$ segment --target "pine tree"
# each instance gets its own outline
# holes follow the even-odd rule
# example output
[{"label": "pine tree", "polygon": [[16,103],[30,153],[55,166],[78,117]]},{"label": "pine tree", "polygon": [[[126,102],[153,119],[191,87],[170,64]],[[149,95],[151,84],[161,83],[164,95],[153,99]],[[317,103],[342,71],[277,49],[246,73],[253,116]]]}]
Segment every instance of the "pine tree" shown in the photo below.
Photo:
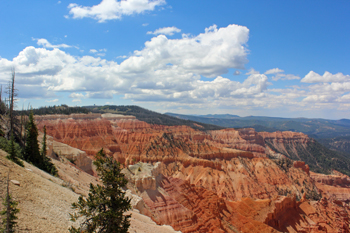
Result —
[{"label": "pine tree", "polygon": [[27,136],[26,143],[24,151],[24,159],[29,162],[38,167],[42,164],[42,162],[40,158],[39,146],[37,138],[38,136],[38,131],[36,126],[34,122],[33,112],[31,111],[29,116],[29,120],[27,124],[26,131]]},{"label": "pine tree", "polygon": [[6,197],[4,200],[3,204],[6,208],[6,209],[0,212],[0,214],[2,217],[2,226],[5,228],[0,228],[0,232],[3,233],[10,233],[15,232],[15,227],[17,224],[16,220],[18,219],[16,215],[17,214],[19,213],[19,209],[16,208],[18,204],[18,202],[14,201],[11,196],[9,190],[9,177],[8,175],[7,184],[7,190]]},{"label": "pine tree", "polygon": [[124,213],[131,208],[129,199],[125,197],[125,193],[121,188],[126,186],[127,181],[121,171],[120,164],[111,158],[106,156],[103,151],[103,148],[97,154],[94,163],[103,185],[94,185],[90,184],[90,190],[87,199],[80,195],[78,202],[72,204],[72,208],[78,211],[71,215],[71,220],[75,222],[79,217],[85,217],[85,219],[78,229],[73,227],[69,229],[70,233],[77,233],[84,229],[84,232],[91,233],[95,232],[100,233],[126,233],[130,225],[130,219],[131,215],[125,215]]},{"label": "pine tree", "polygon": [[12,132],[9,144],[10,142],[9,147],[9,151],[7,157],[6,155],[7,159],[8,159],[23,167],[24,167],[24,165],[22,161],[17,157],[16,148],[15,150],[14,136]]},{"label": "pine tree", "polygon": [[57,170],[53,163],[52,164],[51,159],[46,156],[46,126],[45,129],[44,134],[43,147],[41,153],[39,150],[39,146],[37,136],[38,138],[38,131],[36,126],[34,122],[33,112],[31,111],[28,122],[26,135],[27,135],[25,148],[24,151],[24,159],[40,169],[45,171],[55,176],[57,175]]},{"label": "pine tree", "polygon": [[59,175],[58,174],[58,172],[56,168],[53,163],[52,163],[50,158],[46,156],[47,149],[46,140],[46,126],[44,126],[43,130],[44,134],[43,137],[42,146],[40,154],[41,154],[41,158],[43,159],[43,170],[44,170],[55,176]]}]

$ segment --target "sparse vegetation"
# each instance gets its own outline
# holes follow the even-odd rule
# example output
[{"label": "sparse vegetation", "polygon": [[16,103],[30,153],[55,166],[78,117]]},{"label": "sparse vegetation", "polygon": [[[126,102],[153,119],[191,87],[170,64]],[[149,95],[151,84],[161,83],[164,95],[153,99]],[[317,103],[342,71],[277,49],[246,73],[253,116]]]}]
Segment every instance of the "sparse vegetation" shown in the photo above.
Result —
[{"label": "sparse vegetation", "polygon": [[124,106],[106,105],[104,106],[86,106],[86,108],[93,112],[98,113],[112,113],[126,115],[131,115],[135,116],[138,120],[146,122],[150,124],[155,124],[171,126],[178,125],[186,125],[199,130],[214,130],[223,129],[224,127],[196,122],[189,120],[185,120],[178,118],[155,112],[136,106]]},{"label": "sparse vegetation", "polygon": [[293,161],[287,158],[282,158],[284,159],[277,159],[273,160],[284,172],[288,172],[289,168],[291,168],[293,164]]},{"label": "sparse vegetation", "polygon": [[321,199],[322,197],[322,195],[314,188],[311,190],[306,190],[306,199],[317,201]]},{"label": "sparse vegetation", "polygon": [[299,144],[288,144],[288,142],[285,143],[284,146],[287,152],[285,153],[272,146],[272,142],[266,141],[266,144],[270,146],[273,150],[279,153],[284,154],[293,160],[301,160],[310,166],[310,170],[319,173],[330,174],[333,168],[334,169],[350,176],[350,159],[342,154],[331,150],[322,145],[315,140],[311,139],[306,146]]},{"label": "sparse vegetation", "polygon": [[18,153],[16,151],[14,139],[14,136],[12,132],[11,134],[11,138],[9,142],[8,155],[5,157],[8,159],[23,167],[24,167],[24,166],[23,162],[19,159]]},{"label": "sparse vegetation", "polygon": [[15,232],[15,228],[17,224],[16,220],[18,219],[17,214],[19,213],[19,209],[17,209],[18,202],[14,200],[10,194],[9,187],[9,176],[8,174],[7,183],[7,190],[5,199],[3,201],[4,210],[1,211],[0,214],[2,218],[2,224],[0,227],[0,232],[3,233],[10,233]]},{"label": "sparse vegetation", "polygon": [[11,140],[7,140],[6,138],[2,137],[0,137],[0,149],[4,150],[5,151],[9,154],[8,157],[10,160],[13,160],[9,157],[15,157],[15,159],[21,162],[21,161],[18,159],[23,157],[22,156],[21,148],[13,139],[12,143]]}]

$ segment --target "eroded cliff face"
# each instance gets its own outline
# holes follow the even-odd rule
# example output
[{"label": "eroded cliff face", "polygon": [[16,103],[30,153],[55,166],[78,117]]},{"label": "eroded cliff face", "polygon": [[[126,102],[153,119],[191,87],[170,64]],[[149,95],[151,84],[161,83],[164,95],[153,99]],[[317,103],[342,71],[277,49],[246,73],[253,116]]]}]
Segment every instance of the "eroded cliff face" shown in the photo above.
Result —
[{"label": "eroded cliff face", "polygon": [[333,174],[329,175],[315,173],[311,172],[310,176],[315,180],[315,184],[322,194],[322,196],[332,201],[339,201],[343,202],[348,203],[350,202],[350,177],[347,176],[339,172],[335,171],[334,170]]},{"label": "eroded cliff face", "polygon": [[[81,115],[69,117],[37,117],[37,124],[40,131],[46,124],[47,134],[52,136],[54,140],[68,145],[86,153],[85,157],[93,160],[96,153],[102,148],[127,168],[125,173],[129,180],[129,189],[143,200],[135,204],[140,211],[150,217],[159,224],[168,224],[183,232],[275,232],[279,231],[298,232],[307,232],[308,228],[315,232],[325,232],[338,224],[349,224],[349,198],[345,193],[348,189],[347,177],[336,178],[332,181],[327,178],[310,174],[308,165],[299,161],[289,164],[281,164],[269,159],[266,153],[279,157],[274,150],[290,152],[291,148],[285,148],[285,145],[306,146],[310,139],[304,134],[290,132],[258,133],[251,129],[229,129],[205,132],[199,131],[186,126],[173,126],[151,125],[131,117],[110,114],[106,115],[93,114],[85,117]],[[340,218],[326,218],[332,211],[338,211]],[[325,195],[325,199],[318,201],[320,192]],[[327,208],[323,208],[328,200]],[[309,211],[306,218],[304,212]],[[326,221],[324,226],[322,221]]]},{"label": "eroded cliff face", "polygon": [[260,155],[264,156],[265,152],[265,144],[263,139],[254,129],[249,128],[245,129],[237,129],[239,130],[231,129],[227,129],[211,131],[210,130],[209,134],[212,138],[210,143],[217,146],[238,149],[253,152],[256,156]]},{"label": "eroded cliff face", "polygon": [[282,131],[279,131],[275,132],[271,132],[273,133],[265,132],[259,132],[259,135],[262,137],[268,148],[275,152],[278,151],[282,153],[288,157],[295,160],[301,160],[302,158],[299,153],[302,151],[306,148],[308,143],[312,141],[308,136],[302,133],[301,133],[286,131],[280,132]]},{"label": "eroded cliff face", "polygon": [[340,232],[349,232],[349,216],[350,212],[348,204],[338,201],[331,201],[326,198],[324,198],[319,201],[312,201],[305,199],[305,194],[301,201],[297,201],[295,195],[277,195],[271,198],[257,199],[250,197],[246,197],[242,198],[238,201],[230,201],[224,197],[220,197],[215,190],[210,190],[204,186],[200,185],[191,184],[189,180],[165,175],[160,173],[164,164],[158,163],[153,166],[149,164],[138,163],[123,170],[130,181],[128,185],[129,189],[140,196],[144,202],[144,206],[140,207],[141,212],[149,215],[153,220],[159,224],[168,224],[183,232],[338,232],[338,230],[343,230]]}]

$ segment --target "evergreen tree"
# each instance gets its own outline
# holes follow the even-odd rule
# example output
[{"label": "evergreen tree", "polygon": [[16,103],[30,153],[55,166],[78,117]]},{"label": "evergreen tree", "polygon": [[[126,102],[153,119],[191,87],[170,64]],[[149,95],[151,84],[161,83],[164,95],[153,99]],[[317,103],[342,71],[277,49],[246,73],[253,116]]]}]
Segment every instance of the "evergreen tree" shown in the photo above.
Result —
[{"label": "evergreen tree", "polygon": [[50,158],[46,156],[47,149],[46,140],[46,127],[45,125],[43,129],[44,133],[43,138],[41,151],[40,153],[43,160],[43,170],[44,170],[55,176],[59,175],[58,174],[58,172],[56,168],[53,163],[52,163]]},{"label": "evergreen tree", "polygon": [[44,151],[39,152],[39,146],[37,136],[38,138],[38,131],[34,121],[33,113],[32,110],[29,116],[29,120],[27,126],[27,130],[26,134],[27,136],[26,143],[24,151],[24,159],[40,169],[45,171],[53,175],[57,175],[57,170],[53,163],[52,164],[51,159],[46,156],[46,128],[45,126],[44,142],[43,147]]},{"label": "evergreen tree", "polygon": [[106,156],[102,148],[97,154],[94,163],[103,185],[94,185],[90,184],[90,189],[88,197],[86,199],[82,196],[80,196],[78,202],[72,204],[72,208],[76,210],[75,214],[70,214],[72,222],[81,217],[85,217],[85,219],[78,229],[73,227],[69,229],[70,233],[77,233],[83,231],[89,233],[97,232],[98,233],[126,233],[130,225],[130,219],[131,215],[126,215],[123,213],[131,208],[129,199],[125,197],[125,193],[121,188],[126,186],[127,181],[121,171],[120,164],[111,158]]},{"label": "evergreen tree", "polygon": [[15,147],[14,136],[12,132],[11,135],[11,136],[9,144],[9,151],[7,157],[6,155],[7,159],[8,159],[23,167],[24,167],[24,165],[22,161],[17,157],[17,153]]},{"label": "evergreen tree", "polygon": [[26,134],[27,136],[26,143],[24,151],[24,159],[29,162],[36,166],[40,166],[41,162],[40,157],[39,146],[37,138],[38,136],[38,131],[36,126],[34,122],[33,112],[31,111],[29,116],[29,120],[27,124]]},{"label": "evergreen tree", "polygon": [[6,208],[2,211],[1,210],[0,214],[2,217],[2,226],[5,228],[0,228],[0,232],[3,233],[10,233],[15,232],[15,227],[17,224],[16,220],[18,219],[16,215],[17,214],[19,213],[19,209],[16,208],[18,204],[18,202],[14,201],[11,196],[9,192],[9,177],[8,175],[7,184],[7,192],[6,197],[3,202],[3,204]]}]

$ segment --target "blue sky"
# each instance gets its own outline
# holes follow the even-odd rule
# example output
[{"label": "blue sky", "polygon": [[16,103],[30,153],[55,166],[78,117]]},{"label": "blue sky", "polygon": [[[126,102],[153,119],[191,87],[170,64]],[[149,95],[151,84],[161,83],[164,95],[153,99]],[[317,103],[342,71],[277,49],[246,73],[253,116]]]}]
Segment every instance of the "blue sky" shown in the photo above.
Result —
[{"label": "blue sky", "polygon": [[160,112],[173,112],[187,114],[215,114],[228,113],[242,116],[255,115],[286,117],[311,117],[335,119],[350,118],[350,1],[232,1],[203,1],[137,0],[52,1],[2,0],[0,4],[0,12],[3,18],[0,22],[0,81],[4,90],[11,76],[11,69],[16,69],[16,84],[18,91],[18,109],[29,104],[35,107],[65,104],[72,106],[115,104],[120,105],[134,104]]}]

